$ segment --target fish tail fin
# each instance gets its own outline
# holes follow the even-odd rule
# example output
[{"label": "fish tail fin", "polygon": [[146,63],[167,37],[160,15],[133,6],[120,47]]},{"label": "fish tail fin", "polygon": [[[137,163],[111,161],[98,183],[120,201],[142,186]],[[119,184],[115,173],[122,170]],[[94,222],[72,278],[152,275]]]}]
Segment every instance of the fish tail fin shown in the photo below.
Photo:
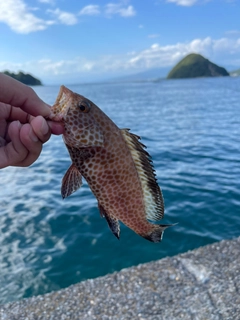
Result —
[{"label": "fish tail fin", "polygon": [[163,236],[164,230],[168,228],[169,227],[176,225],[174,224],[171,224],[167,225],[153,225],[149,233],[141,236],[148,240],[156,243],[161,241]]}]

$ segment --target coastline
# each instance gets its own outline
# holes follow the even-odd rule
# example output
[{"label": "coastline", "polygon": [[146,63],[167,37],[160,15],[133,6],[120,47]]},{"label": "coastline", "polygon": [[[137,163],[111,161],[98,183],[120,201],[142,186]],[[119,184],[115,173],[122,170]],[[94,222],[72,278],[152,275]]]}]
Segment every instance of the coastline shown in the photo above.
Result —
[{"label": "coastline", "polygon": [[111,319],[117,320],[138,319],[149,319],[153,320],[162,319],[201,319],[239,319],[240,309],[240,237],[232,240],[225,240],[174,256],[128,268],[115,273],[94,279],[87,280],[58,291],[6,304],[0,306],[0,319],[18,320],[59,319],[80,320]]}]

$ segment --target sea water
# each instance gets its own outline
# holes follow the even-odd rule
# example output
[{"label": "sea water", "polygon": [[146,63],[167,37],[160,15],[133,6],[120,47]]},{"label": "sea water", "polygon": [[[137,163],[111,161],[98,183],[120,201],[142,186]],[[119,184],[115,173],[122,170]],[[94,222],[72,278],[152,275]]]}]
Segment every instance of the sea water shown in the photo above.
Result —
[{"label": "sea water", "polygon": [[[118,241],[110,231],[104,218],[100,217],[96,200],[85,181],[81,189],[63,201],[60,193],[61,179],[71,163],[69,156],[61,137],[54,136],[45,144],[40,158],[29,168],[8,168],[0,170],[1,209],[0,214],[0,303],[11,301],[60,289],[83,280],[100,276],[131,266],[184,252],[213,242],[240,236],[240,78],[223,77],[210,79],[166,80],[155,83],[107,83],[72,85],[70,89],[83,95],[95,102],[120,128],[130,128],[132,132],[142,137],[142,143],[147,146],[147,151],[151,154],[165,202],[165,216],[161,223],[179,223],[166,230],[161,243],[151,243],[137,235],[131,230],[121,224],[121,237]],[[50,104],[54,103],[60,86],[33,87],[41,98]]]}]

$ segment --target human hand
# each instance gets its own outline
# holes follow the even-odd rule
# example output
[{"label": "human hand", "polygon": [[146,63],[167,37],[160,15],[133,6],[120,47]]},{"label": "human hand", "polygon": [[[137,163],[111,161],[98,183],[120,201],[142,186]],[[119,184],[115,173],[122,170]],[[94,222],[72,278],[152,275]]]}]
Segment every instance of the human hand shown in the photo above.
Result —
[{"label": "human hand", "polygon": [[0,74],[0,169],[9,166],[20,166],[25,167],[31,165],[39,156],[41,152],[43,143],[50,139],[51,134],[62,134],[64,129],[60,123],[45,120],[50,114],[50,107],[43,102],[31,88],[3,74]]}]

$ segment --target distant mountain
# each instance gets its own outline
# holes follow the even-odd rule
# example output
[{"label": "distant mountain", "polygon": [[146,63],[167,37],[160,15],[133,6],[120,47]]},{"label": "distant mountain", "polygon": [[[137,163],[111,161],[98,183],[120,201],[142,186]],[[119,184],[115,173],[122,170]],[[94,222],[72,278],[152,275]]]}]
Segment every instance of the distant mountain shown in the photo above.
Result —
[{"label": "distant mountain", "polygon": [[193,53],[188,55],[179,62],[169,73],[167,77],[169,79],[185,78],[206,77],[210,77],[229,76],[229,74],[224,67],[220,67],[210,61],[199,54],[195,54]]},{"label": "distant mountain", "polygon": [[166,78],[166,76],[168,73],[170,69],[170,67],[166,68],[161,68],[151,69],[139,73],[122,76],[117,77],[110,80],[110,81],[117,82],[133,82],[152,81],[156,81],[160,79],[161,78]]},{"label": "distant mountain", "polygon": [[238,70],[232,71],[231,70],[230,75],[233,76],[240,76],[240,69],[236,69]]},{"label": "distant mountain", "polygon": [[10,71],[4,71],[3,73],[23,83],[27,85],[35,86],[36,85],[42,85],[41,81],[38,79],[29,74],[26,74],[22,72],[17,73],[17,74],[9,72]]}]

